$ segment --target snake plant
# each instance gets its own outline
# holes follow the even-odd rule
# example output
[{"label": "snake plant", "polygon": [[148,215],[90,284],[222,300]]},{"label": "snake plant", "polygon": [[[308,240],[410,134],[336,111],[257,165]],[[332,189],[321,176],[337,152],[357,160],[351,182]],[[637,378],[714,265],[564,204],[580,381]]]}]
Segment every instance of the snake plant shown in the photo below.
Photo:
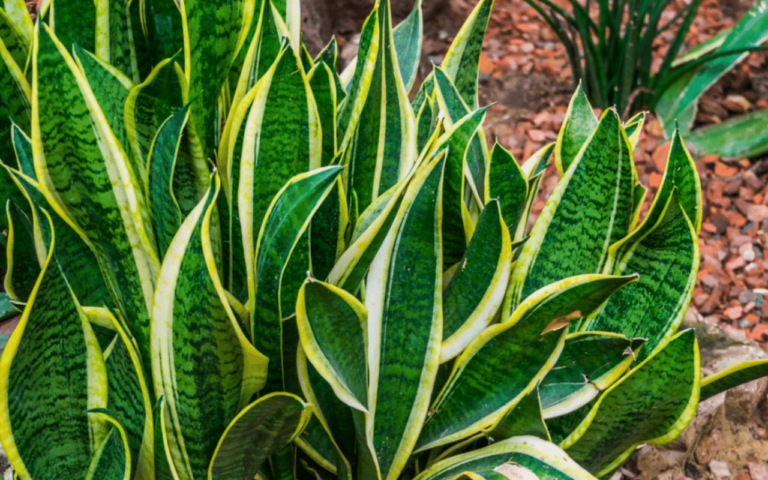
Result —
[{"label": "snake plant", "polygon": [[[5,0],[0,15],[0,67],[3,72],[0,150],[7,295],[23,314],[0,359],[0,440],[18,479],[109,480],[379,479],[526,478],[589,479],[611,475],[640,443],[668,444],[688,425],[701,399],[768,373],[765,361],[743,364],[702,380],[697,343],[691,330],[678,332],[696,278],[702,194],[693,162],[678,135],[673,141],[663,182],[641,222],[645,188],[639,184],[632,153],[644,120],[641,115],[624,124],[612,109],[596,119],[582,89],[576,92],[559,137],[521,164],[498,143],[490,149],[482,128],[486,109],[478,106],[478,60],[493,0],[480,0],[443,60],[409,99],[419,63],[423,20],[419,1],[405,21],[393,27],[387,0],[379,1],[363,26],[358,57],[339,74],[335,41],[313,58],[301,42],[299,0],[182,0],[104,0],[92,4],[45,0],[34,24],[21,0]],[[561,180],[534,223],[531,211],[546,169],[556,164]]]}]

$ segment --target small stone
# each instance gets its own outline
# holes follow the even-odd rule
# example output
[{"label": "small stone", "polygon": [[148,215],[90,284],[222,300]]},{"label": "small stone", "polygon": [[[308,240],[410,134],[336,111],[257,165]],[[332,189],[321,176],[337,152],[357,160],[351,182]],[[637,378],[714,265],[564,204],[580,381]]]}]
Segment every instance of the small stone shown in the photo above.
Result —
[{"label": "small stone", "polygon": [[696,460],[701,464],[708,464],[713,460],[718,452],[720,443],[722,436],[720,430],[714,427],[711,432],[702,439],[695,453]]},{"label": "small stone", "polygon": [[748,333],[749,338],[758,342],[764,342],[768,340],[768,324],[763,323],[759,323],[750,331]]},{"label": "small stone", "polygon": [[529,53],[533,52],[535,48],[534,44],[530,42],[525,42],[520,48],[523,53]]},{"label": "small stone", "polygon": [[751,262],[755,260],[756,256],[754,249],[751,243],[746,243],[739,248],[740,256],[747,262]]},{"label": "small stone", "polygon": [[[741,318],[743,312],[743,308],[740,306],[734,306],[726,309],[724,313],[726,317],[733,321],[737,320]],[[701,463],[705,463],[707,462],[703,462]]]},{"label": "small stone", "polygon": [[725,266],[726,270],[733,271],[745,267],[747,262],[740,256],[734,258],[726,263]]},{"label": "small stone", "polygon": [[719,283],[719,282],[713,275],[709,274],[702,279],[702,283],[707,287],[711,289],[715,288]]},{"label": "small stone", "polygon": [[754,462],[750,462],[748,465],[749,473],[752,480],[768,480],[768,465]]},{"label": "small stone", "polygon": [[720,461],[716,460],[712,460],[708,465],[711,471],[716,477],[721,478],[731,478],[731,474],[728,468],[727,463]]},{"label": "small stone", "polygon": [[532,141],[537,142],[544,142],[547,138],[545,133],[541,130],[535,129],[533,129],[528,131],[528,135]]},{"label": "small stone", "polygon": [[751,480],[751,478],[748,472],[739,472],[734,478],[734,480]]},{"label": "small stone", "polygon": [[754,292],[754,291],[749,290],[745,290],[740,293],[738,297],[739,301],[743,304],[747,304],[751,302],[755,302],[757,297],[757,296]]}]

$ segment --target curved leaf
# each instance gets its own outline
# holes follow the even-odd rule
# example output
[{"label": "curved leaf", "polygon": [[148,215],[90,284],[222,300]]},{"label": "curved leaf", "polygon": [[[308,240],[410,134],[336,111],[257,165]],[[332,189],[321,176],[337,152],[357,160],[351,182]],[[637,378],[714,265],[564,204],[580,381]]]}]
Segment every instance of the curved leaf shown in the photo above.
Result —
[{"label": "curved leaf", "polygon": [[560,444],[572,458],[599,477],[605,476],[620,466],[635,450],[639,443],[662,445],[671,442],[684,430],[695,414],[699,399],[700,366],[698,345],[692,329],[677,334],[666,346],[640,364],[602,395],[587,416],[571,435]]},{"label": "curved leaf", "polygon": [[290,443],[302,430],[311,417],[311,408],[294,395],[283,393],[274,393],[261,398],[249,405],[233,419],[219,441],[208,471],[208,480],[240,480],[246,478],[254,478],[263,464],[271,454],[280,450]]},{"label": "curved leaf", "polygon": [[550,435],[543,417],[543,411],[540,396],[540,388],[535,388],[527,395],[515,406],[508,411],[494,427],[488,436],[496,441],[503,440],[514,437],[529,435],[537,437],[544,440],[551,441]]},{"label": "curved leaf", "polygon": [[7,268],[4,280],[4,289],[12,299],[26,304],[41,271],[41,267],[36,254],[32,222],[27,216],[13,201],[9,200],[6,205],[6,212],[8,223],[7,240]]},{"label": "curved leaf", "polygon": [[14,122],[24,130],[29,132],[31,113],[32,90],[23,71],[26,65],[27,49],[18,38],[14,49],[14,40],[7,35],[14,27],[6,22],[10,20],[0,12],[0,65],[0,91],[3,101],[0,105],[0,158],[5,165],[13,166],[12,161],[14,153],[11,131]]},{"label": "curved leaf", "polygon": [[768,360],[754,360],[750,361],[741,362],[715,374],[703,378],[701,384],[701,402],[717,394],[740,385],[768,375]]},{"label": "curved leaf", "polygon": [[132,464],[135,460],[132,456],[126,432],[118,420],[111,416],[109,411],[104,409],[95,409],[87,411],[89,415],[111,426],[110,430],[106,437],[96,449],[89,469],[84,480],[130,480],[133,475]]}]

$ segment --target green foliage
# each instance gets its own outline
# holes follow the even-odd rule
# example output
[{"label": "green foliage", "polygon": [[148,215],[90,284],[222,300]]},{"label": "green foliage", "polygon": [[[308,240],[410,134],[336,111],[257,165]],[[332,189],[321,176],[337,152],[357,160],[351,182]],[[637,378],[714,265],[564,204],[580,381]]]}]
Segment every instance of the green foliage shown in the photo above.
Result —
[{"label": "green foliage", "polygon": [[[588,98],[596,106],[603,108],[615,106],[622,112],[650,107],[657,113],[665,127],[667,137],[672,136],[678,120],[683,133],[690,131],[696,112],[699,97],[721,76],[726,73],[751,50],[762,49],[761,45],[766,39],[768,17],[765,0],[757,0],[753,8],[731,29],[697,46],[678,58],[685,38],[701,4],[701,0],[692,0],[669,19],[664,14],[672,2],[668,0],[644,0],[624,2],[596,0],[597,13],[591,10],[589,1],[570,0],[570,9],[563,8],[548,0],[526,0],[550,26],[566,49],[572,69],[575,85],[581,83]],[[658,37],[670,34],[669,47],[662,58],[659,70],[654,69],[653,46]]]},{"label": "green foliage", "polygon": [[[334,40],[314,59],[301,43],[299,1],[183,1],[179,10],[164,0],[106,1],[80,13],[58,0],[44,2],[37,26],[24,14],[21,0],[6,0],[0,17],[8,81],[0,89],[13,121],[0,128],[0,200],[6,270],[2,315],[23,311],[0,361],[0,439],[18,478],[25,480],[216,480],[326,478],[371,480],[536,477],[580,480],[609,476],[640,443],[668,443],[689,423],[700,399],[768,373],[765,361],[742,364],[701,381],[697,342],[691,330],[677,332],[697,275],[701,193],[695,168],[679,134],[675,135],[663,182],[644,220],[638,221],[646,188],[639,184],[632,153],[645,117],[640,114],[624,124],[613,109],[596,119],[583,89],[577,90],[558,139],[521,164],[498,144],[490,149],[481,125],[486,111],[477,104],[478,57],[493,0],[480,0],[446,56],[409,102],[423,27],[420,1],[402,24],[393,27],[387,1],[378,3],[363,27],[359,57],[339,75]],[[533,225],[529,222],[545,169],[554,162],[562,178]]]}]

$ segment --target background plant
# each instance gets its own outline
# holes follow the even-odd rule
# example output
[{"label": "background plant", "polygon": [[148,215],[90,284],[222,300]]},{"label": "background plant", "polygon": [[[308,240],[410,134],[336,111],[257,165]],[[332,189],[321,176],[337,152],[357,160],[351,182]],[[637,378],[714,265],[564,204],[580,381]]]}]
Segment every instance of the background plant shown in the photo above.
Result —
[{"label": "background plant", "polygon": [[[299,2],[196,1],[103,2],[90,7],[61,1],[44,3],[35,26],[20,1],[6,1],[1,48],[8,137],[0,180],[5,208],[7,271],[4,287],[23,315],[0,361],[0,439],[19,479],[217,479],[348,478],[371,479],[527,476],[585,479],[608,476],[642,443],[668,444],[688,425],[700,399],[768,373],[766,361],[743,364],[702,380],[694,332],[678,330],[697,274],[701,195],[694,163],[676,134],[664,179],[647,216],[639,222],[645,188],[638,183],[632,153],[644,121],[642,113],[623,124],[613,109],[596,119],[583,90],[577,89],[558,138],[520,165],[502,146],[487,147],[477,97],[477,61],[493,1],[479,1],[445,57],[409,102],[421,51],[421,4],[394,29],[386,2],[377,4],[363,27],[358,58],[347,71],[337,75],[335,41],[313,59],[301,44]],[[545,168],[554,161],[562,178],[531,229],[529,219]]]}]

